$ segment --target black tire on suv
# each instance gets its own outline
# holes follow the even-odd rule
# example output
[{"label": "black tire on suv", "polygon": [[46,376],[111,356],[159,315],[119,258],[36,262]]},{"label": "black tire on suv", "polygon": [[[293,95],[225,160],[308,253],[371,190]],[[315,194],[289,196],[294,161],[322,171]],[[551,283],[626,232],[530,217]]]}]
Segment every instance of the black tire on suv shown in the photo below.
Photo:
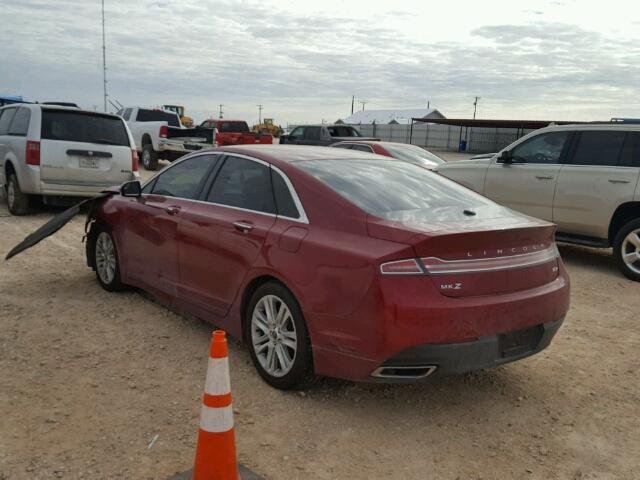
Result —
[{"label": "black tire on suv", "polygon": [[6,195],[9,212],[13,215],[25,215],[29,213],[30,196],[21,191],[16,174],[10,174],[8,178],[6,190]]},{"label": "black tire on suv", "polygon": [[143,165],[146,170],[154,171],[158,170],[158,154],[153,148],[153,144],[146,144],[143,148],[141,160]]},{"label": "black tire on suv", "polygon": [[636,219],[628,222],[619,230],[615,237],[613,245],[613,253],[618,267],[625,276],[632,280],[640,282],[640,219]]}]

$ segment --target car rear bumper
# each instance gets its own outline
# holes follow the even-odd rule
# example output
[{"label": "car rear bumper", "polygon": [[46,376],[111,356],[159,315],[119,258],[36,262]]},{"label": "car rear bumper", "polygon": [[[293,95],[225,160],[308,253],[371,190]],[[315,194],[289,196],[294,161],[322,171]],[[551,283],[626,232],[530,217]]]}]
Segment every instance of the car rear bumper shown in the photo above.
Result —
[{"label": "car rear bumper", "polygon": [[483,337],[474,341],[436,345],[429,344],[416,346],[403,351],[389,359],[373,371],[371,376],[373,381],[413,381],[434,375],[458,374],[497,366],[524,358],[540,352],[548,346],[565,319],[560,319],[513,332],[504,333]]}]

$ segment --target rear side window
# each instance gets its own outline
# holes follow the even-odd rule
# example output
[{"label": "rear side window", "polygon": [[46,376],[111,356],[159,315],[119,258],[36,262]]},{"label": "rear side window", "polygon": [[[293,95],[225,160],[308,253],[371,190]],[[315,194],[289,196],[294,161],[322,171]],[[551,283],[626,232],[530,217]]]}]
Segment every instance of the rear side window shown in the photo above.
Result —
[{"label": "rear side window", "polygon": [[273,185],[273,189],[277,212],[278,215],[287,217],[297,219],[300,215],[293,199],[290,191],[283,177],[279,173],[272,169],[271,172]]},{"label": "rear side window", "polygon": [[494,207],[493,202],[457,184],[423,168],[407,163],[394,160],[375,159],[375,160],[352,159],[348,160],[316,160],[296,162],[296,165],[369,214],[389,220],[422,221],[445,221],[457,216],[462,216],[463,210],[472,207]]},{"label": "rear side window", "polygon": [[304,134],[304,139],[307,140],[320,140],[321,132],[321,127],[305,127]]},{"label": "rear side window", "polygon": [[11,122],[16,112],[17,108],[11,108],[0,111],[0,135],[7,135]]},{"label": "rear side window", "polygon": [[640,167],[640,132],[628,132],[620,159],[619,166],[630,167]]},{"label": "rear side window", "polygon": [[373,151],[371,147],[367,145],[362,145],[356,144],[352,146],[352,149],[355,150],[369,153],[373,153]]},{"label": "rear side window", "polygon": [[22,136],[26,136],[28,131],[30,119],[30,110],[26,108],[19,108],[14,116],[10,127],[8,133],[9,135]]},{"label": "rear side window", "polygon": [[220,170],[207,197],[207,201],[218,204],[272,214],[276,213],[274,198],[271,183],[270,168],[260,163],[239,157],[229,156]]},{"label": "rear side window", "polygon": [[151,190],[151,194],[190,199],[195,199],[208,171],[217,161],[218,155],[200,155],[184,160],[172,166],[158,176]]},{"label": "rear side window", "polygon": [[123,120],[119,117],[109,116],[86,112],[42,109],[41,139],[69,141],[130,147],[129,138]]},{"label": "rear side window", "polygon": [[180,126],[178,116],[174,113],[170,113],[159,110],[139,109],[136,117],[136,121],[141,122],[148,122],[165,121],[169,126],[178,127]]},{"label": "rear side window", "polygon": [[351,127],[345,126],[333,126],[331,127],[327,127],[330,135],[333,137],[361,137],[360,133],[355,129]]},{"label": "rear side window", "polygon": [[581,131],[577,146],[570,164],[578,165],[607,166],[617,166],[625,139],[626,135],[624,131]]}]

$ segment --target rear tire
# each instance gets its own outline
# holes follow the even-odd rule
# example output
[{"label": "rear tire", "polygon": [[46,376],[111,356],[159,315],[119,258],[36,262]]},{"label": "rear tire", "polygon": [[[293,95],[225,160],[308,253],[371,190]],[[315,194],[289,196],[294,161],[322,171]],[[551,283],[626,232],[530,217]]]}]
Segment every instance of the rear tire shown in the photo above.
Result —
[{"label": "rear tire", "polygon": [[12,215],[25,215],[29,213],[30,196],[22,192],[19,185],[18,180],[15,174],[10,174],[7,182],[6,193],[8,209]]},{"label": "rear tire", "polygon": [[300,386],[313,377],[311,345],[303,315],[299,305],[294,296],[282,285],[276,282],[269,282],[260,286],[253,294],[246,309],[244,329],[246,339],[254,365],[263,380],[274,388],[285,390]]},{"label": "rear tire", "polygon": [[99,227],[94,238],[93,253],[93,262],[95,269],[97,279],[103,289],[111,292],[124,290],[128,287],[121,282],[119,260],[116,244],[111,233],[105,227]]},{"label": "rear tire", "polygon": [[146,144],[143,148],[141,160],[143,165],[145,169],[150,171],[154,171],[158,170],[158,154],[153,148],[153,144]]},{"label": "rear tire", "polygon": [[636,219],[628,222],[619,230],[615,237],[613,247],[614,258],[619,269],[629,279],[640,282],[640,219]]}]

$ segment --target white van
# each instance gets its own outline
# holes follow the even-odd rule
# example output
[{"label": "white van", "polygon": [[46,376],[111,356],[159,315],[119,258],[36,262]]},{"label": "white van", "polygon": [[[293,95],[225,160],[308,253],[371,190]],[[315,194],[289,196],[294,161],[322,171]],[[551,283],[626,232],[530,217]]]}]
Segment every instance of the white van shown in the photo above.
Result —
[{"label": "white van", "polygon": [[70,197],[91,197],[108,187],[138,178],[138,157],[131,134],[125,122],[119,116],[53,105],[35,104],[16,104],[0,108],[0,184],[5,190],[9,211],[15,215],[23,215],[29,212],[29,205],[33,195],[41,196],[46,204],[69,204],[75,202]]}]

